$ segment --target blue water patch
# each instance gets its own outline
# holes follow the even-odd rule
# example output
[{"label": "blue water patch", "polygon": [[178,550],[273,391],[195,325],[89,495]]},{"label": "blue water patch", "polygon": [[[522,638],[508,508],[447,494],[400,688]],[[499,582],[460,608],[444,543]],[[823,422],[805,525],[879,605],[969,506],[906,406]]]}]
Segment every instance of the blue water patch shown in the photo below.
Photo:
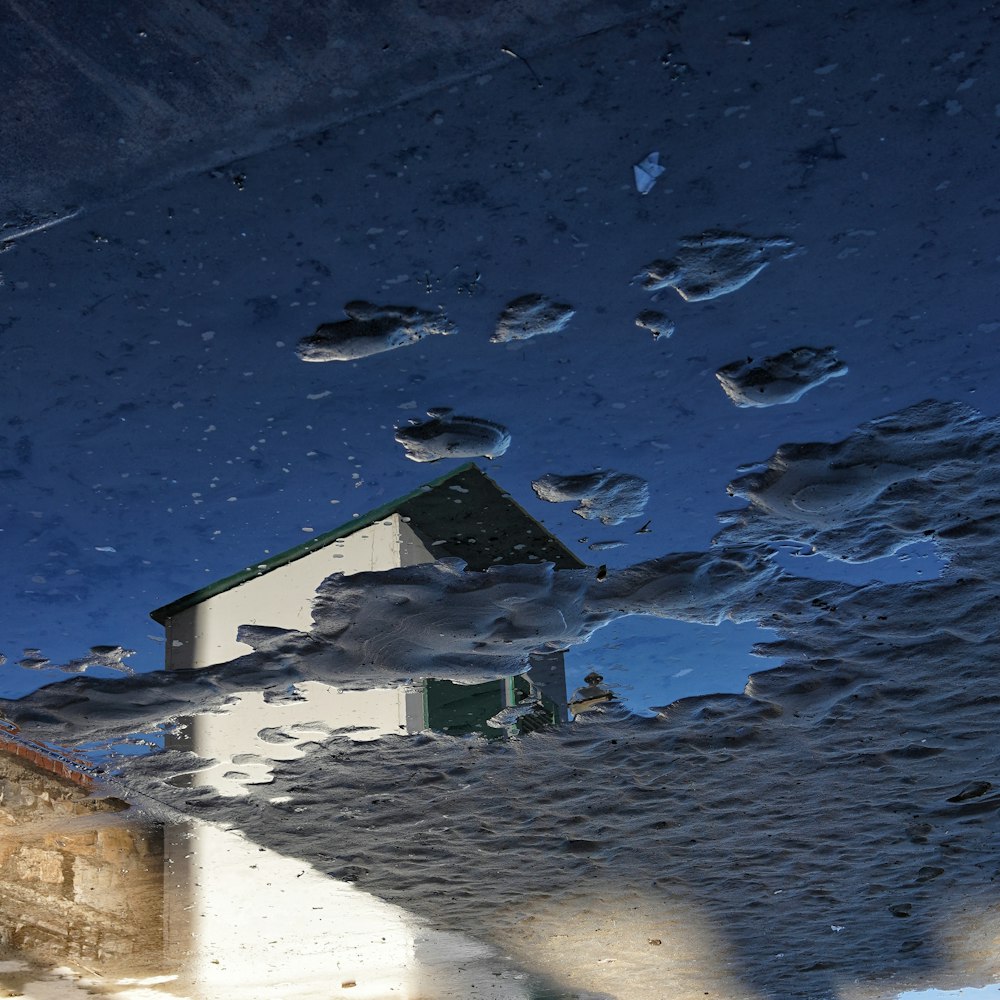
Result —
[{"label": "blue water patch", "polygon": [[167,730],[174,729],[173,724],[147,732],[136,732],[119,739],[95,741],[78,744],[74,748],[95,764],[104,767],[113,767],[125,757],[144,756],[164,749]]},{"label": "blue water patch", "polygon": [[839,581],[861,585],[873,582],[894,583],[925,581],[940,577],[947,563],[932,541],[914,543],[887,557],[863,563],[849,563],[806,551],[798,551],[791,547],[783,547],[775,557],[776,562],[789,573],[813,579]]},{"label": "blue water patch", "polygon": [[777,633],[751,624],[724,622],[717,626],[632,616],[615,621],[598,631],[586,645],[571,648],[566,655],[567,688],[571,692],[583,685],[585,676],[594,670],[602,675],[606,686],[632,711],[641,715],[654,715],[650,708],[667,705],[679,699],[696,695],[743,692],[750,674],[778,664],[754,655],[751,650],[755,643],[773,641]]},{"label": "blue water patch", "polygon": [[[632,712],[652,716],[651,707],[669,704],[682,698],[698,695],[743,692],[749,675],[778,664],[752,654],[753,645],[774,640],[777,633],[751,624],[722,623],[716,626],[633,616],[617,620],[598,631],[586,645],[572,648],[566,655],[567,688],[570,692],[583,685],[583,678],[593,670],[604,676],[604,682]],[[789,573],[803,577],[865,585],[876,581],[891,584],[938,579],[946,564],[932,541],[915,543],[886,558],[854,564],[786,547],[775,556],[776,562]]]}]

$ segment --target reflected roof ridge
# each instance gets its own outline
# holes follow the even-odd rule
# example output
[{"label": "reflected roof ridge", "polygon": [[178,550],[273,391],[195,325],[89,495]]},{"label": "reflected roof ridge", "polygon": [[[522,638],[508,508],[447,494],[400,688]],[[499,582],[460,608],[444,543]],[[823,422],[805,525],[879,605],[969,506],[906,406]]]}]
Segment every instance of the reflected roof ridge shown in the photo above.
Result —
[{"label": "reflected roof ridge", "polygon": [[[502,514],[519,522],[520,532],[528,541],[536,560],[553,562],[559,568],[581,568],[585,565],[561,542],[551,534],[473,462],[466,462],[447,473],[402,496],[388,502],[327,532],[315,536],[293,547],[200,588],[150,612],[150,617],[162,624],[178,613],[306,556],[396,513],[406,516],[409,508],[417,501],[446,485],[462,478],[474,480],[481,498],[503,506]],[[475,545],[483,552],[492,552],[490,543],[481,544],[476,537],[455,539],[445,547],[445,554],[462,557],[471,569],[485,569],[490,562],[509,561],[501,555],[489,560],[477,559],[469,547]],[[470,492],[463,487],[458,491],[465,493]],[[419,532],[419,525],[410,525]],[[517,561],[527,561],[521,556]]]}]

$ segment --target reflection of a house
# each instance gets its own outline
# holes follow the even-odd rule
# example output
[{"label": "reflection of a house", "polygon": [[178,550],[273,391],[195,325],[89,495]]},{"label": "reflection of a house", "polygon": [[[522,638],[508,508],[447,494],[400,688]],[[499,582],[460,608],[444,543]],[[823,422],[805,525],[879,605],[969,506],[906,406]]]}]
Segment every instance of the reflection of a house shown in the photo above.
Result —
[{"label": "reflection of a house", "polygon": [[[72,758],[10,732],[0,747],[0,836],[0,942],[39,962],[89,968],[160,965],[201,997],[224,998],[263,995],[324,995],[423,997],[443,988],[441,977],[458,977],[447,995],[470,995],[490,959],[479,944],[462,935],[437,933],[401,908],[253,843],[238,833],[200,822],[132,823],[115,800],[87,798],[92,783]],[[198,668],[232,660],[250,651],[235,636],[244,622],[306,631],[311,625],[311,601],[318,585],[333,572],[355,573],[431,562],[443,556],[462,558],[473,572],[504,563],[549,562],[562,569],[583,565],[476,467],[468,465],[389,505],[153,612],[167,630],[167,668]],[[220,764],[193,776],[191,783],[238,795],[248,782],[265,781],[272,762],[302,755],[296,745],[338,729],[363,730],[360,738],[432,728],[457,734],[502,732],[484,723],[525,696],[540,702],[552,722],[566,718],[566,683],[561,653],[532,657],[531,674],[471,686],[431,680],[410,688],[355,691],[312,682],[301,685],[300,699],[272,702],[248,691],[221,713],[207,713],[187,721],[187,749]],[[495,993],[506,1000],[526,1000],[528,985],[512,981]],[[266,739],[278,729],[288,741]]]},{"label": "reflection of a house", "polygon": [[[304,878],[300,863],[274,855],[230,832],[203,825],[168,825],[164,835],[169,904],[164,907],[167,941],[187,952],[186,974],[214,988],[259,990],[275,976],[274,950],[261,949],[260,927],[284,927],[283,948],[296,952],[292,963],[282,954],[277,964],[304,979],[328,982],[333,962],[351,996],[433,996],[445,967],[469,982],[448,995],[468,995],[481,972],[482,947],[461,936],[442,936],[405,912],[351,886],[311,872]],[[457,556],[473,572],[504,564],[553,563],[556,569],[581,568],[582,563],[471,463],[346,525],[191,594],[151,613],[166,629],[167,669],[195,669],[231,661],[251,651],[236,638],[239,625],[250,624],[306,631],[312,626],[312,600],[319,585],[332,574],[387,570]],[[246,784],[267,782],[274,762],[302,756],[305,744],[340,729],[355,740],[434,729],[454,734],[503,735],[486,722],[524,698],[542,707],[518,718],[518,731],[566,719],[566,680],[562,652],[532,655],[530,674],[466,686],[432,678],[400,688],[341,690],[335,684],[310,681],[296,685],[295,698],[270,699],[255,690],[242,693],[225,709],[182,721],[187,730],[172,743],[214,763],[182,782],[231,795],[244,794]],[[526,998],[525,984],[510,983],[496,994],[511,1000]],[[229,955],[222,981],[216,957],[220,952]],[[301,895],[311,886],[314,896],[304,908]],[[421,985],[427,969],[436,969],[431,982]]]},{"label": "reflection of a house", "polygon": [[[474,465],[469,464],[388,505],[155,610],[151,616],[165,627],[167,669],[195,668],[226,662],[252,651],[236,637],[239,625],[250,624],[308,631],[312,624],[311,603],[318,586],[333,573],[351,574],[427,563],[443,557],[460,557],[473,572],[497,565],[551,562],[557,568],[580,568],[583,564]],[[476,685],[463,685],[431,679],[409,688],[341,691],[316,684],[306,693],[311,707],[301,721],[321,721],[330,728],[349,728],[372,737],[387,733],[415,732],[430,728],[457,734],[478,731],[488,736],[501,733],[485,723],[503,709],[528,697],[540,699],[551,722],[566,720],[566,688],[562,653],[533,656],[530,674]]]}]

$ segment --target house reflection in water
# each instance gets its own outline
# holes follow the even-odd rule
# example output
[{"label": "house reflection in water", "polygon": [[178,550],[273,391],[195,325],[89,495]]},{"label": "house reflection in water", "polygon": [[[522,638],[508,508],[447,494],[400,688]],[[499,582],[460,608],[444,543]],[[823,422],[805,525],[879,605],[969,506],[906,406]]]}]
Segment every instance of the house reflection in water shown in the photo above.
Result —
[{"label": "house reflection in water", "polygon": [[[189,669],[227,662],[253,650],[237,639],[237,629],[246,624],[307,631],[312,627],[311,603],[319,585],[333,573],[353,574],[428,563],[443,557],[462,558],[469,570],[480,571],[499,564],[552,563],[556,569],[581,568],[583,564],[474,465],[468,464],[416,491],[343,526],[203,588],[152,612],[152,617],[166,628],[166,668]],[[348,730],[359,739],[434,729],[457,735],[478,731],[491,738],[504,732],[487,721],[524,700],[539,701],[552,722],[567,720],[566,683],[562,652],[534,655],[530,677],[513,677],[476,685],[460,685],[444,680],[428,680],[419,685],[342,691],[334,685],[314,683],[299,686],[300,701],[272,714],[287,728],[321,722],[325,730]],[[260,733],[272,728],[264,698],[249,696],[223,715],[200,718],[188,728],[186,747],[204,757],[231,761],[234,752],[275,758],[276,746]],[[538,721],[538,714],[524,717],[526,726]]]},{"label": "house reflection in water", "polygon": [[603,676],[596,672],[591,672],[584,679],[584,686],[574,691],[570,698],[568,706],[570,712],[574,717],[612,703],[615,698],[614,693],[605,685]]},{"label": "house reflection in water", "polygon": [[[68,757],[10,735],[8,753],[0,755],[2,790],[0,873],[4,879],[0,943],[39,965],[70,967],[81,976],[167,977],[157,988],[163,995],[220,1000],[245,996],[409,998],[481,995],[503,1000],[528,1000],[533,988],[520,974],[500,975],[507,962],[469,936],[437,931],[407,911],[253,842],[240,833],[187,817],[155,825],[131,823],[124,802],[89,797],[93,780]],[[330,574],[380,570],[458,556],[474,571],[501,563],[551,562],[561,569],[582,564],[474,466],[465,466],[406,498],[153,613],[167,628],[167,669],[200,668],[237,658],[248,651],[235,637],[242,623],[307,630],[315,588]],[[245,691],[223,711],[191,717],[171,741],[212,762],[183,783],[230,795],[244,795],[247,783],[265,784],[275,763],[303,755],[308,743],[340,730],[357,739],[435,729],[458,735],[477,732],[491,738],[567,719],[567,695],[562,652],[533,655],[531,673],[468,686],[435,679],[396,688],[340,691],[334,683],[311,681],[297,685],[291,697],[274,699],[254,690]],[[273,798],[275,823],[293,819],[293,807]]]},{"label": "house reflection in water", "polygon": [[[407,998],[481,995],[503,1000],[528,1000],[533,988],[520,974],[499,975],[506,961],[466,935],[436,931],[403,909],[254,843],[238,832],[188,818],[131,840],[123,825],[92,845],[131,844],[137,859],[126,867],[142,873],[155,889],[135,893],[128,878],[81,876],[67,889],[65,871],[90,872],[95,863],[48,845],[47,835],[31,835],[33,853],[5,852],[18,872],[31,871],[37,899],[24,899],[41,916],[44,893],[68,898],[65,926],[51,932],[64,946],[36,956],[64,964],[75,955],[84,968],[97,968],[107,951],[87,944],[86,887],[99,886],[104,901],[151,941],[147,952],[171,978],[163,993],[216,1000],[246,996]],[[474,466],[467,465],[378,511],[152,612],[167,629],[167,669],[195,669],[232,660],[251,650],[236,639],[243,623],[308,631],[315,588],[331,574],[377,571],[458,556],[474,571],[505,563],[550,562],[560,569],[583,565]],[[355,740],[434,729],[458,735],[477,732],[491,738],[567,719],[566,679],[561,652],[533,655],[531,674],[467,686],[436,679],[397,688],[345,690],[315,680],[297,685],[291,697],[274,699],[248,689],[223,711],[188,718],[170,742],[214,763],[181,782],[229,795],[244,795],[247,784],[265,784],[275,763],[301,756],[309,743],[341,730]],[[118,903],[123,895],[143,902],[140,916]],[[69,952],[70,923],[84,937]],[[270,802],[278,822],[286,805],[277,797]],[[30,939],[23,933],[7,943],[26,946]],[[8,896],[8,905],[20,907],[20,897]],[[127,936],[116,950],[127,956]]]}]

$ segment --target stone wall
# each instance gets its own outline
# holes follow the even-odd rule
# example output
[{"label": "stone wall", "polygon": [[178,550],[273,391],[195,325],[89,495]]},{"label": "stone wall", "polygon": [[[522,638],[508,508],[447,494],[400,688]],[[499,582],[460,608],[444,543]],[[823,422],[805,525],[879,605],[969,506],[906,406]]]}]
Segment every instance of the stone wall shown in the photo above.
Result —
[{"label": "stone wall", "polygon": [[12,948],[37,961],[55,964],[82,964],[98,971],[161,962],[163,933],[163,840],[161,828],[128,819],[127,805],[119,800],[91,798],[89,790],[74,781],[58,777],[12,754],[0,752],[0,947]]}]

